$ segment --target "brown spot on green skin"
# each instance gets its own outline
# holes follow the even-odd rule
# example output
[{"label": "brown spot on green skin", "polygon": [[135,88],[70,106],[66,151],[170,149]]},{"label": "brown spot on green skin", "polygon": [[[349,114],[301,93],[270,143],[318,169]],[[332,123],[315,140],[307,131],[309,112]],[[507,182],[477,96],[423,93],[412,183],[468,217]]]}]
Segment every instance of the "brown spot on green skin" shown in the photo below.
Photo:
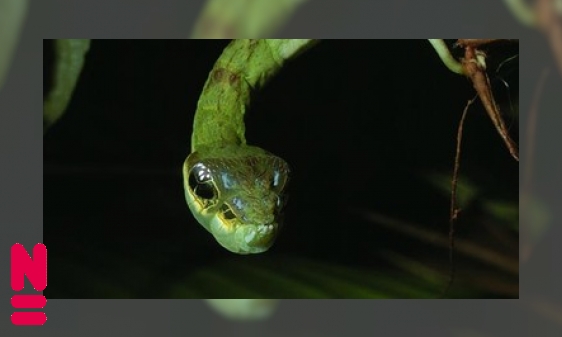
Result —
[{"label": "brown spot on green skin", "polygon": [[[311,43],[304,40],[234,40],[225,49],[215,64],[203,89],[198,105],[194,120],[191,148],[192,152],[185,161],[183,171],[186,200],[192,213],[201,225],[208,230],[223,247],[238,254],[260,253],[266,251],[273,243],[282,222],[283,199],[288,178],[289,168],[284,160],[260,148],[246,144],[244,119],[245,111],[249,104],[252,91],[261,87],[279,71],[284,61]],[[190,174],[202,168],[212,176],[212,187],[216,193],[196,193],[196,191],[209,191],[209,186],[190,188]],[[209,200],[200,200],[207,196]]]},{"label": "brown spot on green skin", "polygon": [[235,86],[239,84],[240,79],[239,75],[225,68],[219,68],[212,71],[211,76],[214,84],[215,83],[223,83]]}]

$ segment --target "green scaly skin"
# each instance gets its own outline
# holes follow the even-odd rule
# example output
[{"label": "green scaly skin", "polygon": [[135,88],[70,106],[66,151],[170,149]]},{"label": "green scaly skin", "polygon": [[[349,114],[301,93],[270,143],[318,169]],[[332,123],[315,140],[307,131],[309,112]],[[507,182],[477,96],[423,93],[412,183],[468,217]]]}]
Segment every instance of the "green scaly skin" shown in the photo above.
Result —
[{"label": "green scaly skin", "polygon": [[250,94],[264,85],[278,72],[286,61],[313,44],[311,40],[234,40],[225,49],[211,71],[199,100],[194,122],[190,154],[184,162],[183,179],[187,204],[199,223],[211,233],[220,245],[232,252],[240,254],[262,253],[271,247],[282,223],[283,196],[289,174],[289,166],[284,160],[260,148],[246,144],[244,120],[245,111],[250,102]]}]

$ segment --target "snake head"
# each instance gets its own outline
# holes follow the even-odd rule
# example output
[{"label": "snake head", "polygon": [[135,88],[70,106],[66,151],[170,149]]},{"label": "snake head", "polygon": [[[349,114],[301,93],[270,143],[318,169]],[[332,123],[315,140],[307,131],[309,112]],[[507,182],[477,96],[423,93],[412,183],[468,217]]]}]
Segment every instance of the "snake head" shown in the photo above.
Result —
[{"label": "snake head", "polygon": [[184,186],[187,204],[198,222],[212,234],[220,245],[232,252],[240,254],[262,253],[271,247],[282,224],[282,212],[285,202],[285,188],[288,182],[289,172],[288,164],[282,159],[260,148],[246,145],[235,145],[219,148],[199,149],[188,156],[183,167]]}]

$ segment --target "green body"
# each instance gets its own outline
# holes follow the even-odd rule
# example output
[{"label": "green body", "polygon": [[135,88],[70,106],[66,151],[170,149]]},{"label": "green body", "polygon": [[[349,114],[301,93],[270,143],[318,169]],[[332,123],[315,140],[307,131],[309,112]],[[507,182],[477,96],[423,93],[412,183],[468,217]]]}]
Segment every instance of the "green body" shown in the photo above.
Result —
[{"label": "green body", "polygon": [[246,144],[244,120],[245,111],[250,102],[251,93],[261,87],[278,72],[286,61],[311,44],[311,40],[235,40],[229,44],[215,64],[209,76],[199,100],[194,122],[190,155],[186,159],[183,170],[186,199],[190,209],[201,225],[208,230],[223,247],[235,253],[245,254],[265,252],[273,243],[282,221],[283,196],[289,173],[288,164],[282,159],[260,148]]}]

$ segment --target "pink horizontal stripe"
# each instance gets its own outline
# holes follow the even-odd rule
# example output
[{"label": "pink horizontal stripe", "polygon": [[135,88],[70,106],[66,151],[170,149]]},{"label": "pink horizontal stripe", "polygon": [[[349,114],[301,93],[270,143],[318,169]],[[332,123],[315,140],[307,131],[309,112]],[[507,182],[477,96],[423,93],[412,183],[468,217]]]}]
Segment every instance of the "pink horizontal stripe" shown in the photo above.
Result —
[{"label": "pink horizontal stripe", "polygon": [[14,308],[43,308],[46,304],[46,297],[42,295],[14,295],[11,299],[11,303]]},{"label": "pink horizontal stripe", "polygon": [[11,320],[14,325],[42,325],[46,322],[47,318],[45,312],[14,312],[11,316]]}]

